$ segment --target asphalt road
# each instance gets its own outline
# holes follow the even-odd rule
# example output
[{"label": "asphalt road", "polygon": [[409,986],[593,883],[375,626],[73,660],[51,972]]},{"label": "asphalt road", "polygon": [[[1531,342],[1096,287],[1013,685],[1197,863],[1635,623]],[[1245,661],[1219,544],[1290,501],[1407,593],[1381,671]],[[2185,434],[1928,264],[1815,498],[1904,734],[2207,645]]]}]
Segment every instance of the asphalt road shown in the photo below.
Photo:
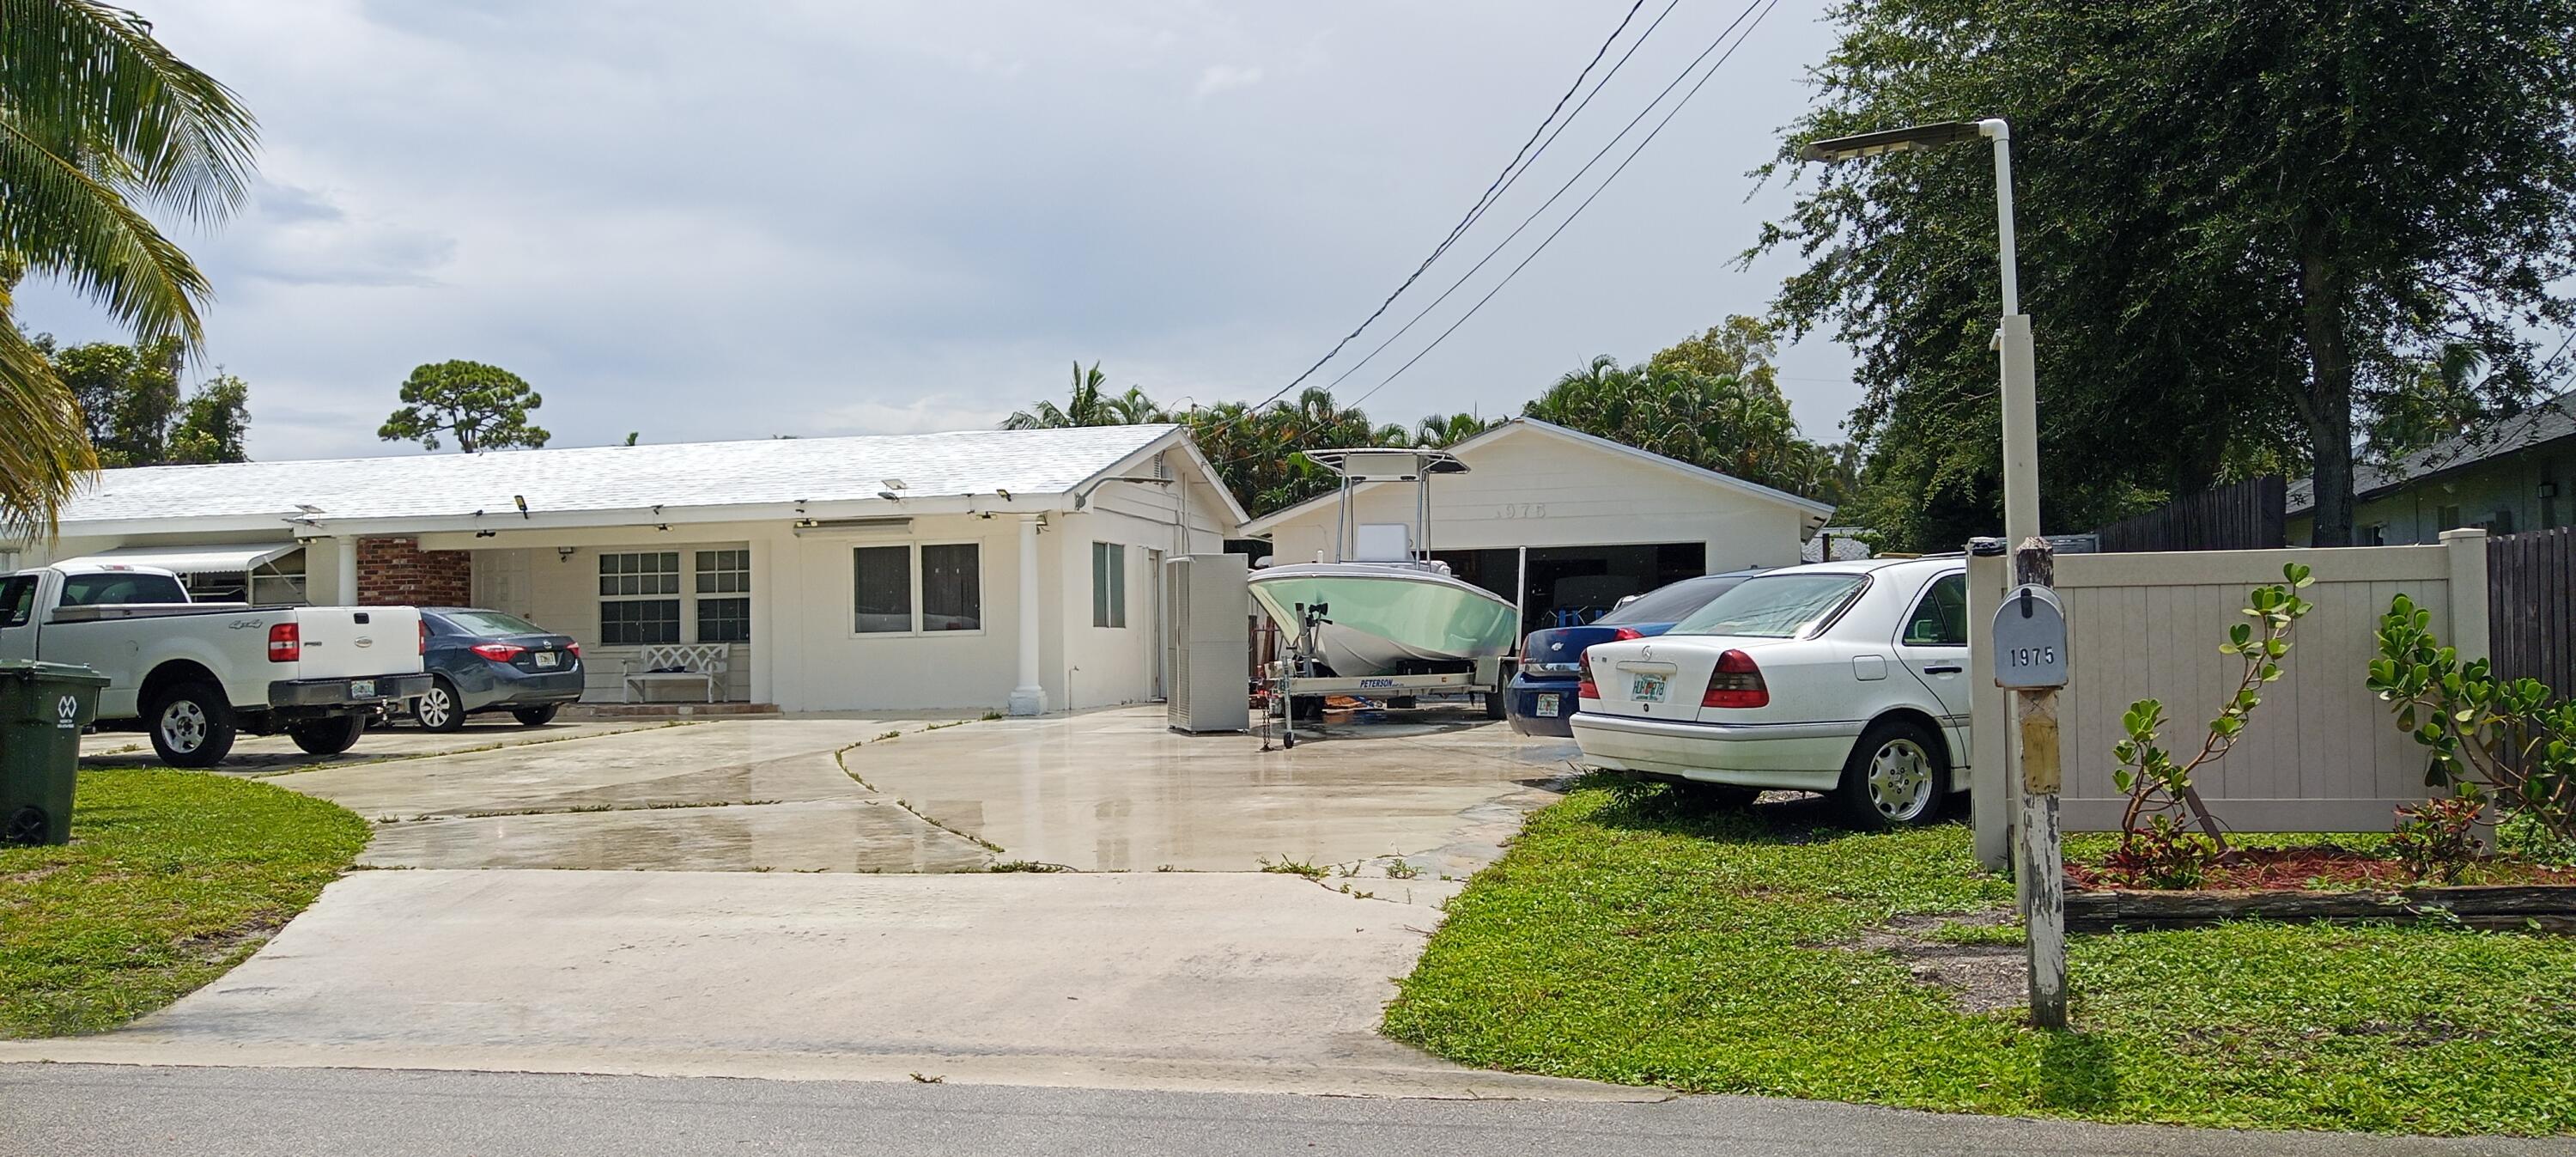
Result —
[{"label": "asphalt road", "polygon": [[1081,1157],[1106,1154],[1351,1155],[1706,1157],[1918,1157],[1922,1154],[2077,1154],[2128,1157],[2576,1153],[2566,1141],[2460,1141],[2126,1128],[1925,1114],[1751,1098],[1689,1098],[1648,1104],[1370,1099],[904,1083],[861,1083],[357,1070],[173,1068],[0,1064],[0,1155],[7,1157],[270,1157],[293,1154],[490,1157],[870,1154]]}]

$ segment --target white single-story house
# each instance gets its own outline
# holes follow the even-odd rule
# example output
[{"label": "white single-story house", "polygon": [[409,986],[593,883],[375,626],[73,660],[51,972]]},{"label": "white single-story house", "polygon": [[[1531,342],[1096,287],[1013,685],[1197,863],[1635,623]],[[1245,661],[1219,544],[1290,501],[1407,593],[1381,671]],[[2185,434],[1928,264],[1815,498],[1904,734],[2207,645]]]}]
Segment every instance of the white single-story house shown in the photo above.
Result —
[{"label": "white single-story house", "polygon": [[593,700],[619,701],[626,671],[653,645],[706,644],[724,648],[723,698],[787,710],[1004,709],[1021,714],[1155,699],[1163,676],[1162,560],[1180,554],[1217,552],[1247,517],[1180,426],[1144,425],[537,450],[106,470],[64,509],[56,540],[19,544],[13,566],[85,557],[169,566],[203,597],[277,602],[473,605],[510,612],[580,640]]},{"label": "white single-story house", "polygon": [[[1526,631],[1596,615],[1621,598],[1689,576],[1748,568],[1798,565],[1803,544],[1825,525],[1833,506],[1537,419],[1515,418],[1448,448],[1469,470],[1434,476],[1429,487],[1428,549],[1460,577],[1518,602]],[[1270,557],[1280,563],[1331,560],[1356,525],[1414,524],[1418,494],[1412,483],[1372,482],[1353,487],[1350,514],[1345,517],[1339,490],[1252,520],[1244,533],[1271,541]]]}]

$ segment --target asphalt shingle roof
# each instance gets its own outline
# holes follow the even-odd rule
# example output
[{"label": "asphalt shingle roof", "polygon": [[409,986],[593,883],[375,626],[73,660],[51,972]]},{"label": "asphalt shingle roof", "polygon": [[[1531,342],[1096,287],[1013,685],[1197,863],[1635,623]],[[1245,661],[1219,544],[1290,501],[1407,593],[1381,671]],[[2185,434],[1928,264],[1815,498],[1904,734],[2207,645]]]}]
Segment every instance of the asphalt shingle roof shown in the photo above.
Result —
[{"label": "asphalt shingle roof", "polygon": [[888,479],[901,479],[905,498],[995,493],[1061,495],[1177,428],[1168,424],[528,450],[103,470],[61,513],[65,531],[85,522],[198,517],[297,516],[299,504],[317,507],[323,520],[387,519],[515,513],[514,494],[538,512],[604,511],[876,499]]},{"label": "asphalt shingle roof", "polygon": [[[2497,457],[2547,442],[2576,435],[2576,390],[2538,402],[2517,415],[2488,429],[2449,438],[2385,467],[2356,463],[2355,494],[2363,499],[2403,483]],[[2290,482],[2286,489],[2286,511],[2293,516],[2314,509],[2314,485],[2312,477]]]}]

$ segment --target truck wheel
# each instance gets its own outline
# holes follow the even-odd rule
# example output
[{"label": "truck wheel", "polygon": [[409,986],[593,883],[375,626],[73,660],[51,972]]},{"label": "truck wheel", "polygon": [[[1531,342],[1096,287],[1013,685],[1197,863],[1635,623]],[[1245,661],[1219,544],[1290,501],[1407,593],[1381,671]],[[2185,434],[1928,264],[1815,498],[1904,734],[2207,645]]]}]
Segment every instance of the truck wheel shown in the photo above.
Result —
[{"label": "truck wheel", "polygon": [[313,755],[335,755],[347,751],[357,743],[366,730],[366,717],[362,714],[351,714],[306,721],[290,724],[287,729],[289,735],[299,749]]},{"label": "truck wheel", "polygon": [[461,696],[451,682],[442,676],[433,679],[432,686],[420,696],[414,705],[414,714],[421,727],[432,732],[452,733],[461,730],[465,726],[466,715],[461,703]]},{"label": "truck wheel", "polygon": [[1483,695],[1483,713],[1485,719],[1498,721],[1507,719],[1509,702],[1507,694],[1502,692],[1488,692]]},{"label": "truck wheel", "polygon": [[228,755],[238,732],[231,708],[219,687],[201,682],[175,684],[162,692],[151,707],[151,740],[157,756],[169,766],[198,769],[216,766]]}]

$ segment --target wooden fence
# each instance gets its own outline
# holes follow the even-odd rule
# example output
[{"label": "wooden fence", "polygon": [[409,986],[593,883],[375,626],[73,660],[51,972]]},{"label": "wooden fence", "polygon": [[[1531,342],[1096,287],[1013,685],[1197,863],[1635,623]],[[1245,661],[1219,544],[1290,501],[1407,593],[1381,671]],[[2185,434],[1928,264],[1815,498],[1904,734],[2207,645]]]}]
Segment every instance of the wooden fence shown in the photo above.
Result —
[{"label": "wooden fence", "polygon": [[[2263,690],[2264,701],[2230,756],[2202,767],[2197,783],[2215,816],[2242,831],[2386,831],[2397,807],[2426,799],[2425,754],[2366,686],[2367,662],[2376,655],[2376,626],[2395,595],[2403,592],[2433,613],[2433,630],[2469,657],[2488,653],[2487,536],[2477,529],[2446,532],[2442,545],[2073,555],[2057,558],[2056,587],[2069,619],[2070,682],[2059,702],[2064,774],[2063,817],[2069,831],[2117,830],[2126,797],[2112,782],[2122,714],[2136,699],[2158,699],[2168,719],[2160,744],[2187,756],[2199,749],[2208,721],[2235,688],[2241,661],[2217,650],[2252,587],[2280,581],[2287,561],[2309,565],[2317,582],[2304,593],[2316,608],[2296,627],[2283,678]],[[2003,861],[2019,778],[2011,763],[2007,693],[1992,687],[1985,629],[1972,631],[1971,671],[1978,672],[1972,774],[1979,854],[1993,864]],[[1971,623],[1989,623],[2006,587],[2003,558],[1971,559]]]},{"label": "wooden fence", "polygon": [[2511,678],[2535,678],[2550,686],[2559,697],[2576,696],[2576,529],[2562,528],[2493,537],[2488,544],[2491,657],[2498,673]]},{"label": "wooden fence", "polygon": [[2286,546],[2286,481],[2279,477],[2262,477],[2173,501],[2162,508],[2101,527],[2092,533],[2099,537],[2099,551],[2107,553],[2274,549]]}]

